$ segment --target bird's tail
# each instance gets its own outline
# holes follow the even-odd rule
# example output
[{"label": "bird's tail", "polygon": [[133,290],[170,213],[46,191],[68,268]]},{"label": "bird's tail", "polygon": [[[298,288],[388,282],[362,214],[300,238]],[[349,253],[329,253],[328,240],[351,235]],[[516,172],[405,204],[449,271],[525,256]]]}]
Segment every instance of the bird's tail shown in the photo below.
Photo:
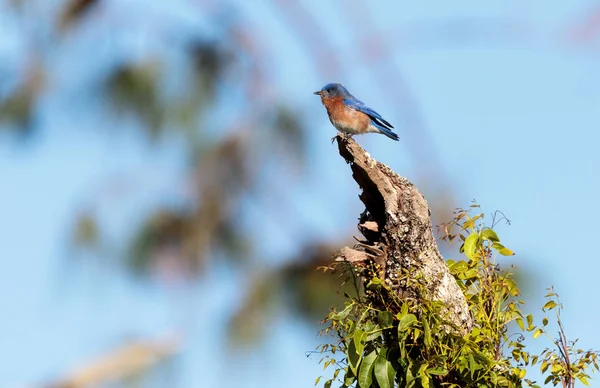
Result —
[{"label": "bird's tail", "polygon": [[391,130],[382,126],[377,126],[378,130],[379,128],[380,133],[392,139],[393,140],[397,141],[399,140],[399,136]]}]

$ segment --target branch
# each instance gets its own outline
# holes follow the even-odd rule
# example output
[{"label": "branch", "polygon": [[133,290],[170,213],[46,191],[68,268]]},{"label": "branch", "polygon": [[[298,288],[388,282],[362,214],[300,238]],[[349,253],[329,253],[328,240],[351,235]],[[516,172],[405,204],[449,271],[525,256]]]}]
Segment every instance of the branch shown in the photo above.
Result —
[{"label": "branch", "polygon": [[[411,182],[395,173],[387,166],[375,160],[353,140],[338,135],[337,140],[340,154],[351,166],[353,177],[362,189],[360,198],[367,208],[360,216],[358,228],[367,240],[351,249],[346,247],[340,251],[341,259],[355,264],[365,260],[373,260],[380,266],[380,276],[391,289],[403,298],[414,296],[418,291],[402,278],[401,273],[409,273],[413,277],[421,276],[419,282],[427,290],[426,295],[416,295],[427,300],[443,302],[450,321],[464,334],[472,328],[473,320],[462,292],[443,260],[433,235],[429,210],[426,200]],[[373,258],[376,249],[380,254]],[[374,247],[369,251],[364,245]]]}]

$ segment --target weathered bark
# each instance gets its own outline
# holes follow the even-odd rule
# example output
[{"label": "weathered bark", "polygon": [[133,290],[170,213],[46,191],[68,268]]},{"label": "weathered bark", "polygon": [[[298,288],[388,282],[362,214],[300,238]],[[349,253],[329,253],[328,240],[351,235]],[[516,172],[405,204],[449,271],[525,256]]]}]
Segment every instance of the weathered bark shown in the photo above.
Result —
[{"label": "weathered bark", "polygon": [[445,264],[433,235],[429,209],[426,200],[411,182],[395,173],[387,166],[375,160],[353,140],[338,135],[337,140],[340,154],[351,166],[354,178],[361,188],[360,198],[367,208],[360,216],[358,228],[367,240],[351,248],[345,247],[340,251],[338,260],[344,260],[355,264],[367,260],[372,260],[379,265],[381,278],[395,292],[402,297],[412,297],[418,290],[403,278],[402,273],[407,274],[422,275],[419,280],[423,286],[417,288],[427,290],[426,294],[417,297],[443,302],[447,309],[448,319],[456,325],[463,334],[469,331],[473,325],[473,320],[462,292]]}]

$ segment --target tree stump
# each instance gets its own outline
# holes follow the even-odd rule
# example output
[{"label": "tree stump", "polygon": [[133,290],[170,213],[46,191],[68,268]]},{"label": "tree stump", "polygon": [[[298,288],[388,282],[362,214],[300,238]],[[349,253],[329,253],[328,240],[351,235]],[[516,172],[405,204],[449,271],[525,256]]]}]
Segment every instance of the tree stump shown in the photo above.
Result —
[{"label": "tree stump", "polygon": [[337,139],[340,155],[350,164],[354,178],[362,190],[360,197],[366,208],[359,218],[358,229],[365,238],[360,244],[340,250],[338,259],[355,264],[369,260],[375,260],[380,270],[380,278],[392,290],[402,298],[414,295],[416,289],[403,279],[402,273],[414,274],[422,285],[419,297],[429,300],[443,302],[447,319],[455,325],[462,334],[469,332],[473,325],[473,320],[462,292],[440,253],[433,234],[429,207],[424,197],[411,182],[395,173],[387,166],[375,160],[360,146],[353,140],[338,134]]}]

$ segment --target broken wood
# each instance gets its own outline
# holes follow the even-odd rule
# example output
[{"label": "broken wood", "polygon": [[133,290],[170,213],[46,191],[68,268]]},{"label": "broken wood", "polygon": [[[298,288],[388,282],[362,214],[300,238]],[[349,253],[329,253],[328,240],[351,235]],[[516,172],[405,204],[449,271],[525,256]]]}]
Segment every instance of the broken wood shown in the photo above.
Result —
[{"label": "broken wood", "polygon": [[[472,328],[473,320],[462,292],[448,268],[440,253],[433,234],[429,208],[425,199],[415,186],[405,178],[398,175],[387,166],[375,160],[360,146],[354,140],[338,135],[337,139],[340,155],[350,164],[354,178],[362,190],[359,197],[367,209],[360,215],[358,228],[366,240],[352,248],[346,247],[339,252],[338,260],[344,260],[356,265],[362,261],[371,260],[378,264],[380,276],[387,286],[402,298],[414,296],[416,290],[401,274],[410,274],[420,281],[427,293],[418,297],[443,302],[448,319],[464,334]],[[375,254],[364,246],[371,246],[381,254]]]}]

